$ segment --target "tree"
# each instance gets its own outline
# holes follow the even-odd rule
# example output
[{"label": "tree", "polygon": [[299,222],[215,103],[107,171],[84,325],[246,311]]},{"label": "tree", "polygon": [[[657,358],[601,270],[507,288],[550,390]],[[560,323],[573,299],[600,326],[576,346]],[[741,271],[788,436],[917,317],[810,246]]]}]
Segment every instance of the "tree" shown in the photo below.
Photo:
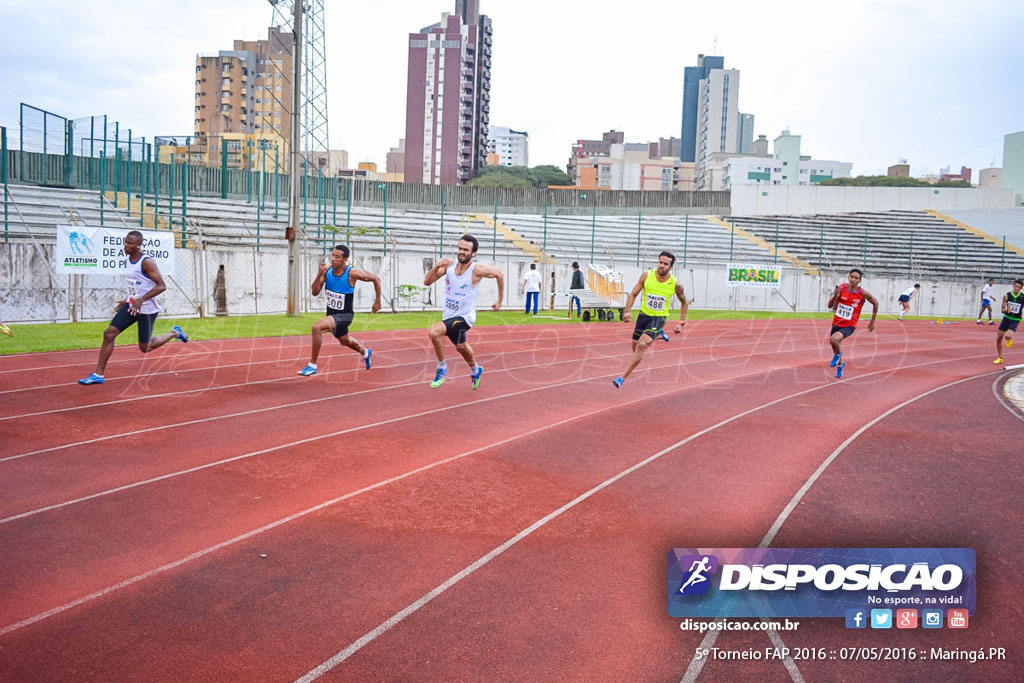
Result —
[{"label": "tree", "polygon": [[856,186],[889,187],[954,187],[971,188],[971,184],[963,180],[940,181],[933,184],[919,179],[907,177],[879,176],[859,176],[851,178],[835,178],[821,182],[819,185],[830,186]]},{"label": "tree", "polygon": [[485,172],[469,181],[466,185],[477,187],[533,187],[532,183],[527,179],[499,170]]},{"label": "tree", "polygon": [[[557,167],[550,165],[541,165],[531,169],[523,166],[487,166],[480,168],[476,177],[467,184],[473,186],[500,187],[530,187],[545,188],[550,185],[571,185],[572,181],[567,174]],[[498,176],[496,179],[490,176]]]}]

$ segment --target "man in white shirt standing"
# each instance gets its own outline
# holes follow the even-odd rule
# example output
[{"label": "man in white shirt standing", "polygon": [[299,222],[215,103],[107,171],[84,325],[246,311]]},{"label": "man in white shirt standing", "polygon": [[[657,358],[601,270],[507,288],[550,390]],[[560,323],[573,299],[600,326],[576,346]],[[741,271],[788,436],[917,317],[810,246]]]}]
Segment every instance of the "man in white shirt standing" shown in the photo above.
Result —
[{"label": "man in white shirt standing", "polygon": [[898,315],[898,321],[902,321],[904,315],[910,311],[910,301],[920,288],[920,284],[914,284],[913,286],[907,289],[897,298],[901,306],[901,310]]},{"label": "man in white shirt standing", "polygon": [[992,312],[992,308],[994,280],[993,278],[989,278],[987,283],[983,288],[981,292],[981,307],[976,324],[982,324],[982,316],[985,311],[988,310],[989,325],[993,325]]},{"label": "man in white shirt standing", "polygon": [[526,298],[525,312],[529,315],[532,303],[533,315],[537,315],[539,297],[541,285],[541,275],[536,269],[536,263],[531,263],[530,268],[524,279],[524,291]]}]

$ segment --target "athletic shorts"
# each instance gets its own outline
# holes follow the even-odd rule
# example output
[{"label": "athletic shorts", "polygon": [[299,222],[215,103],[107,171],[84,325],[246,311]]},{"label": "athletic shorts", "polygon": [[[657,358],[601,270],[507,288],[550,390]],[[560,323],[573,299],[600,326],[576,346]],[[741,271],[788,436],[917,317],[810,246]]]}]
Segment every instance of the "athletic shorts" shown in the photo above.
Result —
[{"label": "athletic shorts", "polygon": [[327,315],[334,320],[334,326],[333,335],[339,339],[348,334],[350,325],[354,318],[354,313],[350,312],[340,312]]},{"label": "athletic shorts", "polygon": [[856,328],[853,326],[842,326],[832,325],[831,330],[829,335],[830,337],[837,332],[841,333],[844,339],[848,337],[854,333]]},{"label": "athletic shorts", "polygon": [[151,339],[155,321],[159,313],[153,313],[148,314],[142,313],[133,316],[129,311],[129,305],[125,302],[116,312],[110,324],[122,332],[132,325],[138,323],[138,343],[143,344],[148,343]]},{"label": "athletic shorts", "polygon": [[637,318],[632,337],[633,341],[638,341],[644,333],[649,336],[652,340],[657,339],[660,332],[665,326],[667,319],[665,316],[651,316],[640,313]]},{"label": "athletic shorts", "polygon": [[983,298],[982,301],[982,306],[983,308],[992,306],[991,305],[991,301],[992,300]]},{"label": "athletic shorts", "polygon": [[1004,316],[997,330],[1004,331],[1011,331],[1016,332],[1018,325],[1020,321],[1016,320],[1012,320]]},{"label": "athletic shorts", "polygon": [[471,327],[463,317],[455,317],[441,321],[445,326],[446,332],[446,336],[456,345],[465,343],[467,332]]},{"label": "athletic shorts", "polygon": [[901,303],[908,303],[910,299],[908,295],[900,295],[899,299],[897,300]]}]

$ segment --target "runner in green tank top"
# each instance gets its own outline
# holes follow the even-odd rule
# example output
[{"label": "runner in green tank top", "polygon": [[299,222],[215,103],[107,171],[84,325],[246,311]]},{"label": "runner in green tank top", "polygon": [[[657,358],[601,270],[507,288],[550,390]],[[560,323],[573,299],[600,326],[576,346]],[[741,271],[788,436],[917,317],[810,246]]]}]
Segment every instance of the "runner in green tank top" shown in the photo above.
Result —
[{"label": "runner in green tank top", "polygon": [[688,305],[682,286],[671,273],[676,257],[670,252],[664,251],[660,254],[657,268],[643,273],[627,299],[622,318],[625,323],[630,321],[630,310],[638,295],[643,294],[641,302],[641,313],[637,318],[633,334],[633,354],[624,373],[612,382],[618,389],[641,361],[643,354],[661,333],[668,317],[672,295],[676,295],[681,303],[680,319],[674,330],[675,334],[681,333],[686,317]]},{"label": "runner in green tank top", "polygon": [[1002,300],[1001,312],[1003,313],[1003,318],[998,328],[996,344],[998,356],[992,363],[999,364],[1003,363],[1002,343],[1005,336],[1007,348],[1012,347],[1014,334],[1021,320],[1024,309],[1024,294],[1022,290],[1024,286],[1024,280],[1016,279],[1014,283],[1012,292],[1006,293]]}]

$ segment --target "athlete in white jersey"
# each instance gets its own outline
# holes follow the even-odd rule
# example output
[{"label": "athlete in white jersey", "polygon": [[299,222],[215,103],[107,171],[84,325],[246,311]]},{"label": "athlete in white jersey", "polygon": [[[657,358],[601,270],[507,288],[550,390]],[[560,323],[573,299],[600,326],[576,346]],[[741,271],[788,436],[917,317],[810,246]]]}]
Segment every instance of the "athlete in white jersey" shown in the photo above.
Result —
[{"label": "athlete in white jersey", "polygon": [[457,264],[449,258],[442,259],[426,274],[424,282],[428,287],[444,276],[446,280],[446,286],[443,319],[429,328],[428,333],[438,359],[436,374],[430,386],[436,388],[442,385],[448,371],[445,359],[443,339],[446,335],[470,366],[473,389],[477,389],[480,383],[483,368],[476,364],[472,350],[466,341],[466,333],[476,321],[476,303],[480,281],[484,278],[495,278],[498,284],[498,298],[491,308],[496,311],[500,309],[503,296],[504,281],[502,272],[496,268],[475,263],[473,259],[478,249],[478,240],[470,235],[464,235],[458,243]]},{"label": "athlete in white jersey", "polygon": [[179,326],[174,326],[172,332],[152,337],[153,325],[161,309],[154,298],[167,289],[156,263],[142,252],[143,236],[140,231],[130,231],[124,239],[123,248],[126,258],[126,279],[127,289],[126,298],[117,302],[115,315],[104,334],[96,370],[87,377],[79,380],[82,385],[103,384],[105,367],[114,349],[116,337],[133,324],[138,324],[138,343],[140,351],[147,353],[176,338],[187,343],[188,337]]},{"label": "athlete in white jersey", "polygon": [[913,286],[903,291],[898,298],[898,301],[901,306],[901,310],[898,316],[897,320],[902,321],[904,315],[910,311],[910,301],[920,288],[920,284],[914,284]]}]

